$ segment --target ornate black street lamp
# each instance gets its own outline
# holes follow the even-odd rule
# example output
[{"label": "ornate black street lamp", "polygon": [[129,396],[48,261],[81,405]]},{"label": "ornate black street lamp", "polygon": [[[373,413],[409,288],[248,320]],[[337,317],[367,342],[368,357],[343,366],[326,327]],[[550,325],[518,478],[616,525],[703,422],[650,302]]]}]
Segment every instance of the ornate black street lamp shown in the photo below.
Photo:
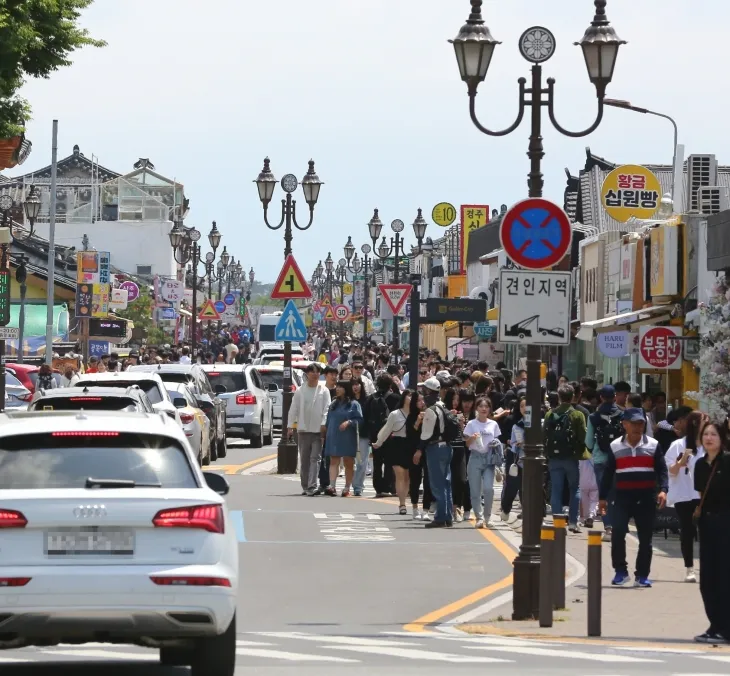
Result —
[{"label": "ornate black street lamp", "polygon": [[359,276],[361,272],[363,276],[364,296],[364,300],[362,309],[363,321],[363,339],[366,343],[368,339],[368,333],[367,329],[370,312],[369,302],[370,282],[370,276],[372,272],[372,259],[370,256],[372,249],[371,245],[366,243],[361,246],[361,251],[364,256],[360,259],[352,242],[352,238],[348,236],[348,240],[344,248],[344,252],[346,260],[346,267],[352,273]]},{"label": "ornate black street lamp", "polygon": [[[479,130],[490,136],[505,136],[518,128],[528,106],[531,110],[531,131],[528,150],[530,169],[528,176],[529,197],[541,197],[544,184],[541,163],[544,153],[542,133],[542,112],[545,107],[552,125],[561,133],[570,137],[581,137],[593,133],[603,118],[605,91],[612,79],[619,47],[626,42],[618,38],[606,15],[606,0],[594,0],[595,16],[581,40],[575,43],[582,48],[590,81],[594,84],[598,103],[597,117],[588,128],[578,132],[568,131],[556,121],[554,106],[555,94],[553,78],[547,78],[547,89],[542,84],[542,64],[553,56],[556,46],[555,36],[546,28],[535,26],[524,31],[519,40],[520,53],[532,66],[531,86],[526,88],[526,78],[519,78],[518,116],[514,123],[502,131],[492,131],[480,123],[476,115],[475,100],[479,84],[485,80],[497,42],[484,22],[481,11],[483,0],[471,0],[471,14],[456,38],[452,40],[462,80],[468,85],[470,118]],[[540,346],[530,344],[527,348],[527,402],[532,412],[532,423],[526,430],[525,458],[522,483],[523,511],[522,543],[514,567],[513,620],[523,620],[538,614],[540,546],[540,531],[543,515],[543,475],[545,462],[540,421],[541,399],[540,376]]]}]

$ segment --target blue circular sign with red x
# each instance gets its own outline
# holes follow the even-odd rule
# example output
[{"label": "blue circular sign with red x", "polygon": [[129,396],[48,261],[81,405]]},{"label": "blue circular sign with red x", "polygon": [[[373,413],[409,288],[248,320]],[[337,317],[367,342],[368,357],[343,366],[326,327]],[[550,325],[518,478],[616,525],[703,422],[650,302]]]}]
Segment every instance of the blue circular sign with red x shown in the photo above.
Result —
[{"label": "blue circular sign with red x", "polygon": [[507,211],[500,225],[500,238],[504,251],[513,262],[522,268],[538,270],[548,268],[560,262],[569,250],[572,237],[572,230],[569,218],[563,209],[550,201],[540,198],[529,198],[519,202]]}]

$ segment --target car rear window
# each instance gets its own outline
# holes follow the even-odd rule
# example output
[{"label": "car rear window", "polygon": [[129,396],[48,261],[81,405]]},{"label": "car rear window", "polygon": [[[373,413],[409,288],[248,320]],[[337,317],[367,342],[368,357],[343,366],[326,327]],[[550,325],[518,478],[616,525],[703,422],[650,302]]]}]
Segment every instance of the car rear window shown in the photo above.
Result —
[{"label": "car rear window", "polygon": [[283,373],[277,372],[268,372],[259,370],[259,373],[263,382],[264,389],[268,388],[269,384],[275,384],[280,390],[283,389]]},{"label": "car rear window", "polygon": [[71,397],[52,397],[37,399],[29,410],[78,410],[82,409],[87,410],[105,410],[114,411],[123,410],[130,406],[137,411],[138,406],[136,401],[130,397],[96,397],[92,395],[83,395]]},{"label": "car rear window", "polygon": [[247,389],[247,382],[245,374],[242,372],[207,371],[207,375],[214,391],[217,385],[221,385],[225,387],[227,393],[236,392]]},{"label": "car rear window", "polygon": [[198,484],[184,449],[167,437],[102,431],[96,432],[60,432],[11,436],[0,439],[0,489],[22,489],[84,488],[87,478],[113,480],[129,480],[139,483],[159,483],[166,488],[196,488]]},{"label": "car rear window", "polygon": [[192,374],[187,373],[158,371],[158,374],[163,381],[163,382],[176,383],[183,383],[183,384],[192,382],[193,378]]},{"label": "car rear window", "polygon": [[137,385],[145,393],[153,405],[162,402],[164,398],[157,383],[151,380],[147,381],[142,380],[126,381],[115,378],[111,380],[106,381],[102,380],[92,380],[86,381],[82,379],[76,385],[76,387],[112,387],[125,388]]}]

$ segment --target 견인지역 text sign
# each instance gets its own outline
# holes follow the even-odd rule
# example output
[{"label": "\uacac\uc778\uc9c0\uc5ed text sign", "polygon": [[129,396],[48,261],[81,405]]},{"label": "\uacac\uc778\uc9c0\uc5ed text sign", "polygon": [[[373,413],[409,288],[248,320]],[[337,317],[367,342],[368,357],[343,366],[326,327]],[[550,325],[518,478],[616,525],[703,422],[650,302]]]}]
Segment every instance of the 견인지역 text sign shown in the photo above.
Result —
[{"label": "\uacac\uc778\uc9c0\uc5ed text sign", "polygon": [[500,286],[498,342],[528,345],[569,345],[571,337],[570,328],[572,299],[571,294],[571,272],[554,272],[523,270],[510,270],[502,269],[500,273]]}]

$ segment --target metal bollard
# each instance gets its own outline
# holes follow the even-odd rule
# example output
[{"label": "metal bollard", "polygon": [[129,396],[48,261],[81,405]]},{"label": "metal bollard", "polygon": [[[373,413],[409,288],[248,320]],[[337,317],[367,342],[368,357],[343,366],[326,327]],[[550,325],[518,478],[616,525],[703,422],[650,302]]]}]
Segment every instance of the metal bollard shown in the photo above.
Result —
[{"label": "metal bollard", "polygon": [[539,627],[553,627],[553,570],[555,535],[555,527],[542,527],[541,533],[540,568],[539,591]]},{"label": "metal bollard", "polygon": [[602,593],[602,532],[591,530],[588,535],[587,581],[588,585],[587,622],[587,636],[592,637],[601,637]]},{"label": "metal bollard", "polygon": [[553,516],[553,525],[555,529],[555,536],[553,562],[553,603],[554,609],[562,609],[566,607],[566,594],[565,585],[566,563],[566,546],[567,520],[565,516]]}]

